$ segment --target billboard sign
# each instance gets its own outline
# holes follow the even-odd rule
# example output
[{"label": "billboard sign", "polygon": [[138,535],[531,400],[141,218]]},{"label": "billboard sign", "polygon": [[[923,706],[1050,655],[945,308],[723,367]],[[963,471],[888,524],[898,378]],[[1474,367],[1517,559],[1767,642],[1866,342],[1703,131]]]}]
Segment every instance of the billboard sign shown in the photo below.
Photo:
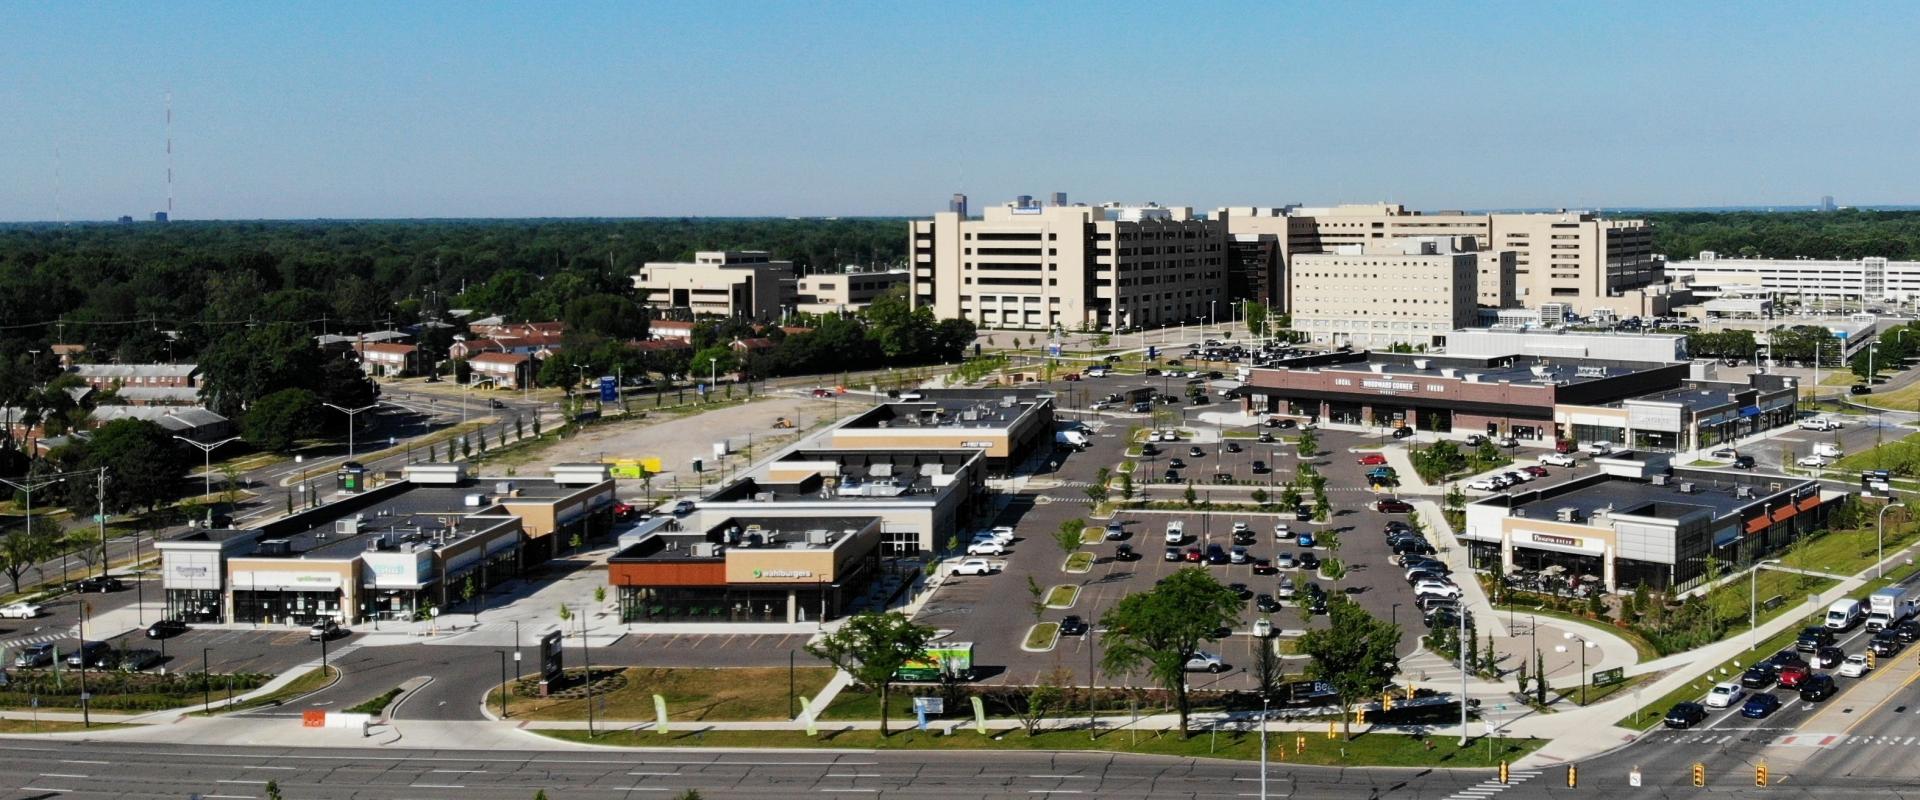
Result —
[{"label": "billboard sign", "polygon": [[603,376],[598,379],[599,399],[603,402],[617,402],[619,398],[618,381],[614,376]]}]

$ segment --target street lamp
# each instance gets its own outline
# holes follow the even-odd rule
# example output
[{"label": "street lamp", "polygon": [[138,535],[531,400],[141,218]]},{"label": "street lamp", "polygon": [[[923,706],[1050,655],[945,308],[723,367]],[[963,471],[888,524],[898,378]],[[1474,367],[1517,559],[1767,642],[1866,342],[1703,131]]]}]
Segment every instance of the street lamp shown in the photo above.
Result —
[{"label": "street lamp", "polygon": [[[212,450],[231,442],[239,441],[244,437],[232,437],[209,444],[204,444],[196,440],[175,434],[174,438],[203,450],[203,494],[211,495],[210,482],[211,477],[210,460],[210,454]],[[209,505],[209,525],[211,525],[212,509]]]},{"label": "street lamp", "polygon": [[715,390],[717,385],[717,356],[713,356],[709,358],[710,366],[710,379],[707,390],[710,396]]},{"label": "street lamp", "polygon": [[501,675],[500,690],[500,706],[501,716],[504,720],[509,717],[507,696],[508,692],[507,657],[507,652],[503,650],[495,650],[500,659],[500,671]]},{"label": "street lamp", "polygon": [[[1570,641],[1578,641],[1582,644],[1580,648],[1581,664],[1581,695],[1580,704],[1584,706],[1587,701],[1587,681],[1586,650],[1596,647],[1594,643],[1570,631],[1563,631],[1563,638]],[[1564,652],[1563,646],[1560,650]]]},{"label": "street lamp", "polygon": [[[0,482],[24,493],[26,497],[25,511],[26,515],[26,541],[33,541],[32,531],[33,527],[32,492],[37,489],[63,482],[67,479],[63,476],[50,478],[36,482],[29,478],[18,481],[0,478]],[[63,569],[66,562],[63,559]]]},{"label": "street lamp", "polygon": [[1750,575],[1750,650],[1757,648],[1757,576],[1761,568],[1767,565],[1781,563],[1781,559],[1770,559],[1760,561],[1753,565]]},{"label": "street lamp", "polygon": [[461,410],[461,423],[465,424],[467,420],[467,399],[465,395],[470,393],[474,386],[484,381],[491,387],[497,387],[497,378],[493,376],[474,376],[470,374],[468,382],[463,390],[460,402]]},{"label": "street lamp", "polygon": [[349,420],[348,432],[349,436],[349,460],[353,460],[355,453],[355,425],[357,414],[363,412],[376,409],[380,404],[376,403],[359,408],[350,409],[331,403],[323,403],[323,405],[346,414]]},{"label": "street lamp", "polygon": [[1884,578],[1884,519],[1886,511],[1895,507],[1906,507],[1905,502],[1893,502],[1882,507],[1878,514],[1876,540],[1876,578]]},{"label": "street lamp", "polygon": [[203,713],[210,713],[211,680],[209,664],[209,656],[210,648],[202,647],[203,659]]},{"label": "street lamp", "polygon": [[[1262,701],[1262,714],[1260,724],[1260,787],[1259,793],[1261,800],[1267,800],[1267,722],[1270,699],[1263,694]],[[1262,646],[1271,646],[1264,642]]]}]

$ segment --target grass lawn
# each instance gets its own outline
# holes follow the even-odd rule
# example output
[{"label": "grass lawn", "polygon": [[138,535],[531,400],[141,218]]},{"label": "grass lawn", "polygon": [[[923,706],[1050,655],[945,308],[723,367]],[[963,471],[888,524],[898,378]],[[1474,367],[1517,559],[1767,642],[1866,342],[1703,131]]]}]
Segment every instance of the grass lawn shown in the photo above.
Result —
[{"label": "grass lawn", "polygon": [[1099,526],[1090,526],[1082,528],[1080,539],[1080,543],[1086,545],[1098,544],[1104,540],[1104,528]]},{"label": "grass lawn", "polygon": [[1895,390],[1851,397],[1854,401],[1880,408],[1907,411],[1916,410],[1916,404],[1920,404],[1920,383],[1915,383]]},{"label": "grass lawn", "polygon": [[1698,459],[1688,463],[1687,466],[1694,467],[1702,467],[1711,468],[1723,466],[1728,462],[1719,461],[1708,459]]},{"label": "grass lawn", "polygon": [[1053,648],[1059,637],[1059,624],[1055,622],[1044,622],[1034,625],[1029,631],[1024,642],[1024,648],[1031,651],[1047,651]]},{"label": "grass lawn", "polygon": [[1836,371],[1822,376],[1819,385],[1836,387],[1843,386],[1849,386],[1859,382],[1859,378],[1849,371]]},{"label": "grass lawn", "polygon": [[[879,693],[862,691],[850,686],[837,694],[830,705],[820,713],[819,720],[867,720],[878,719],[880,715]],[[912,697],[908,687],[895,685],[890,693],[889,701],[890,719],[909,719],[913,718]],[[926,695],[938,694],[936,690],[925,687],[918,687]]]},{"label": "grass lawn", "polygon": [[1551,690],[1569,704],[1578,706],[1599,703],[1621,692],[1631,692],[1635,687],[1652,682],[1658,675],[1649,673],[1629,677],[1603,687],[1587,686],[1585,690],[1585,701],[1581,701],[1581,686],[1577,684],[1569,686],[1552,686]]},{"label": "grass lawn", "polygon": [[[599,720],[654,720],[653,694],[665,696],[670,720],[700,721],[784,720],[789,718],[788,669],[777,667],[765,668],[629,668],[624,671],[625,684],[605,694],[596,694],[595,703],[605,702],[594,713]],[[509,711],[513,718],[545,720],[585,720],[585,699],[527,697],[516,691],[509,699]],[[812,697],[827,683],[834,671],[826,667],[803,667],[794,671],[794,696]],[[499,707],[499,691],[496,687],[487,694],[489,706]]]},{"label": "grass lawn", "polygon": [[397,687],[346,709],[346,713],[378,714],[403,691]]},{"label": "grass lawn", "polygon": [[1079,551],[1068,556],[1063,567],[1065,571],[1072,573],[1086,573],[1090,570],[1095,558],[1095,554],[1084,551]]},{"label": "grass lawn", "polygon": [[[1829,532],[1806,541],[1798,551],[1790,551],[1786,559],[1787,565],[1802,568],[1843,575],[1851,575],[1869,567],[1876,561],[1876,531],[1872,526],[1859,529]],[[1885,551],[1890,552],[1913,542],[1920,530],[1920,526],[1893,524],[1891,519],[1884,538]],[[1895,511],[1887,516],[1892,517],[1901,512]]]},{"label": "grass lawn", "polygon": [[1634,715],[1628,715],[1616,723],[1620,728],[1643,729],[1658,724],[1669,708],[1676,703],[1684,701],[1699,701],[1711,686],[1718,682],[1737,680],[1743,667],[1792,646],[1799,633],[1798,629],[1790,628],[1777,635],[1761,642],[1759,647],[1745,652],[1714,667],[1694,680],[1652,701],[1641,708],[1637,721]]},{"label": "grass lawn", "polygon": [[263,696],[236,702],[227,706],[212,710],[213,714],[227,713],[283,704],[286,702],[329,686],[340,677],[339,669],[330,667],[316,668],[295,678],[281,688]]},{"label": "grass lawn", "polygon": [[1076,600],[1079,592],[1079,586],[1068,584],[1052,586],[1045,597],[1045,605],[1050,608],[1064,609],[1072,607]]},{"label": "grass lawn", "polygon": [[1848,455],[1835,462],[1831,467],[1836,470],[1859,470],[1888,469],[1897,472],[1908,472],[1915,464],[1920,463],[1920,434],[1915,434],[1893,441],[1887,442],[1879,446]]},{"label": "grass lawn", "polygon": [[[613,731],[590,738],[582,730],[541,730],[541,734],[569,741],[631,747],[752,747],[959,750],[1097,751],[1246,760],[1259,759],[1258,730],[1222,731],[1215,735],[1202,730],[1187,738],[1161,731],[1108,731],[1091,740],[1083,730],[1047,731],[1031,737],[1019,731],[981,735],[968,728],[948,737],[912,730],[910,722],[903,721],[900,729],[884,740],[877,730],[822,730],[819,736],[809,737],[802,731],[683,731],[662,735],[646,731]],[[1278,764],[1368,766],[1493,768],[1500,760],[1514,761],[1542,745],[1544,740],[1500,739],[1471,739],[1465,748],[1456,747],[1453,738],[1361,733],[1353,741],[1329,740],[1320,732],[1304,735],[1305,748],[1296,752],[1296,736],[1269,733],[1269,758]]]},{"label": "grass lawn", "polygon": [[86,731],[102,731],[133,727],[130,723],[94,723],[90,726],[85,726],[82,722],[72,721],[40,721],[13,719],[0,719],[0,734],[68,733]]}]

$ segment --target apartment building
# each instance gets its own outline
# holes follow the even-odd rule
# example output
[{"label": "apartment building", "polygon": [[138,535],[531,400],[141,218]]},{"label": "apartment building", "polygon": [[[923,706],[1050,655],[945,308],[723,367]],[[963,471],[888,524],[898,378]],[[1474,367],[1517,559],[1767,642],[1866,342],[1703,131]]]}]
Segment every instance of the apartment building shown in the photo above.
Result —
[{"label": "apartment building", "polygon": [[1306,333],[1313,342],[1377,348],[1398,345],[1444,346],[1448,332],[1472,325],[1477,315],[1478,257],[1471,237],[1410,239],[1359,245],[1339,245],[1334,252],[1297,254],[1293,260],[1287,295],[1291,300],[1293,329]]},{"label": "apartment building", "polygon": [[1027,199],[985,209],[981,220],[967,220],[952,211],[910,223],[911,278],[909,296],[916,307],[929,306],[939,318],[967,318],[982,328],[1023,330],[1080,329],[1112,330],[1151,327],[1229,317],[1232,300],[1227,293],[1225,225],[1196,217],[1189,208],[1108,205],[1042,206]]},{"label": "apartment building", "polygon": [[1667,273],[1690,284],[1720,286],[1741,285],[1754,286],[1774,296],[1812,303],[1834,300],[1872,302],[1892,301],[1909,302],[1920,296],[1920,261],[1893,261],[1880,256],[1851,260],[1725,258],[1713,251],[1701,251],[1696,259],[1667,262]]},{"label": "apartment building", "polygon": [[152,364],[79,364],[71,368],[72,372],[92,388],[103,390],[124,387],[143,387],[185,388],[198,386],[199,368],[197,364],[178,364],[156,363]]},{"label": "apartment building", "polygon": [[1640,220],[1609,220],[1587,212],[1515,213],[1417,212],[1398,204],[1383,203],[1324,207],[1229,207],[1218,209],[1215,216],[1227,224],[1229,234],[1272,235],[1287,267],[1295,254],[1332,251],[1338,248],[1412,238],[1473,237],[1480,260],[1477,302],[1491,308],[1563,303],[1586,315],[1602,309],[1621,316],[1666,314],[1667,304],[1659,262],[1653,259],[1651,226]]},{"label": "apartment building", "polygon": [[645,294],[645,305],[659,313],[695,317],[743,317],[766,320],[776,319],[793,305],[797,290],[792,262],[773,260],[766,251],[704,251],[696,253],[694,262],[647,262],[632,279],[634,288]]},{"label": "apartment building", "polygon": [[905,287],[909,281],[907,269],[866,272],[824,273],[800,276],[796,282],[795,311],[809,314],[830,314],[856,312],[862,310],[876,298],[898,287]]}]

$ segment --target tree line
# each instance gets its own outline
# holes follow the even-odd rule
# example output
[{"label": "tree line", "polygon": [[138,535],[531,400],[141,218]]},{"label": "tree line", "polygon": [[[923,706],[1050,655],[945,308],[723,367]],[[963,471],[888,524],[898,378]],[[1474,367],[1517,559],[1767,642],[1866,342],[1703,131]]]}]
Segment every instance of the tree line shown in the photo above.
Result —
[{"label": "tree line", "polygon": [[1846,210],[1831,212],[1637,212],[1630,215],[1654,223],[1654,250],[1674,260],[1694,259],[1701,250],[1712,250],[1724,257],[1766,258],[1855,259],[1878,256],[1896,260],[1920,260],[1920,210]]}]

